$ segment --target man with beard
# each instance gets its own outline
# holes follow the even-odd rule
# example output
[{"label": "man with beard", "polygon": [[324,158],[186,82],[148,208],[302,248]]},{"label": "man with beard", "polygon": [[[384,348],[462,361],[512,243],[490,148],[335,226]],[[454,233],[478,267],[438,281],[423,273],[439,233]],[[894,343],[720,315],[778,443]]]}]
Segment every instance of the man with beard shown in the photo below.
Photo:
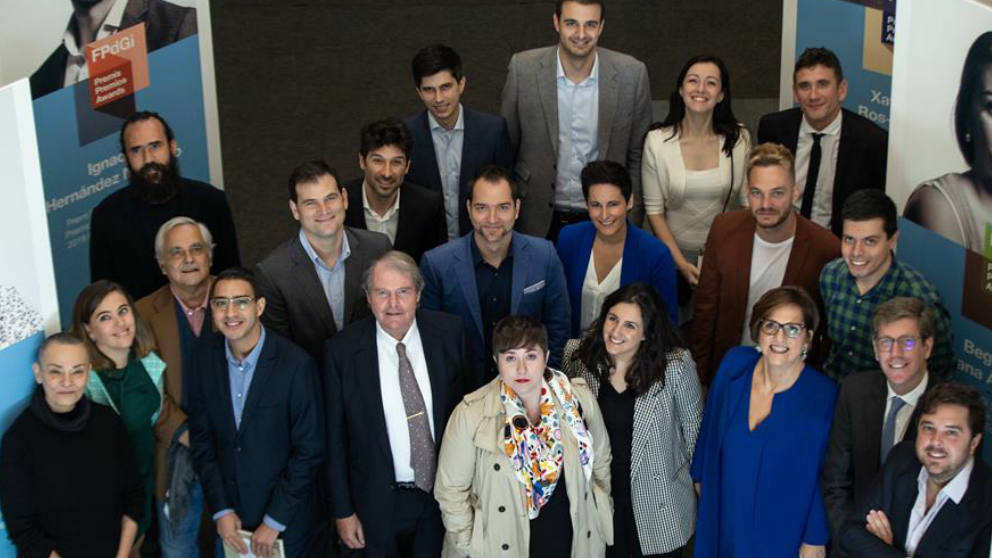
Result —
[{"label": "man with beard", "polygon": [[[800,194],[795,181],[793,156],[789,150],[780,144],[765,143],[753,148],[747,162],[748,208],[722,214],[715,219],[706,241],[699,283],[697,289],[690,338],[690,344],[702,385],[708,385],[726,352],[737,344],[753,345],[748,326],[752,306],[765,292],[782,285],[795,285],[806,289],[823,309],[818,287],[819,274],[825,264],[840,255],[839,240],[826,229],[797,214],[792,205]],[[815,336],[807,362],[817,366],[821,361]]]},{"label": "man with beard", "polygon": [[108,196],[93,209],[91,218],[90,259],[91,280],[108,279],[118,282],[137,300],[166,284],[166,280],[154,255],[154,239],[160,226],[173,217],[186,216],[204,224],[213,233],[215,243],[213,265],[214,272],[241,264],[233,220],[224,192],[208,184],[181,177],[176,157],[177,145],[170,127],[156,112],[140,111],[128,118],[122,127],[119,139],[130,170],[130,184]]},{"label": "man with beard", "polygon": [[349,199],[345,220],[347,226],[383,233],[389,238],[393,248],[408,254],[418,263],[424,252],[447,241],[445,214],[441,193],[405,180],[410,164],[413,142],[407,127],[399,119],[390,118],[368,124],[362,130],[358,162],[365,175],[343,184]]}]

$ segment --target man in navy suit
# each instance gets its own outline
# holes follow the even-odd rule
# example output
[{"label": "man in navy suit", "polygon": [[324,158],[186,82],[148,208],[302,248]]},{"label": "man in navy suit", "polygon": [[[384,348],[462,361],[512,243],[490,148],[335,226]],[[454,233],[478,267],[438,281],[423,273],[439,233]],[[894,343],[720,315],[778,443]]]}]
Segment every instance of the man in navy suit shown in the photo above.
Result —
[{"label": "man in navy suit", "polygon": [[188,376],[192,384],[189,416],[193,462],[203,487],[207,507],[215,522],[220,539],[243,554],[248,551],[237,530],[253,531],[250,551],[259,556],[268,556],[277,538],[283,538],[286,556],[308,556],[316,525],[315,477],[326,450],[317,371],[314,361],[293,343],[261,325],[259,318],[265,310],[265,298],[259,296],[253,275],[248,270],[233,267],[217,275],[209,297],[213,321],[223,337],[199,347]]},{"label": "man in navy suit", "polygon": [[364,275],[364,289],[374,316],[354,323],[326,343],[324,364],[329,451],[328,473],[330,492],[330,505],[341,540],[350,549],[364,549],[364,556],[440,556],[444,531],[439,508],[432,495],[437,453],[448,417],[465,392],[469,361],[460,319],[451,315],[417,308],[424,282],[415,262],[408,254],[393,250],[380,257]]},{"label": "man in navy suit", "polygon": [[470,179],[485,165],[496,164],[512,170],[514,161],[506,121],[502,116],[477,111],[461,105],[460,100],[466,85],[460,57],[452,48],[442,45],[433,45],[420,50],[413,59],[412,70],[417,94],[427,109],[404,120],[413,137],[414,146],[408,178],[413,182],[443,193],[446,217],[447,237],[451,240],[469,232],[472,226],[465,208]]},{"label": "man in navy suit", "polygon": [[477,384],[496,376],[491,347],[493,328],[500,319],[511,314],[530,315],[544,324],[548,331],[551,366],[559,367],[565,342],[569,337],[571,316],[567,289],[562,265],[552,244],[546,240],[512,231],[520,211],[520,197],[517,185],[507,170],[496,166],[486,166],[473,181],[466,204],[475,231],[423,254],[421,265],[425,283],[421,307],[448,312],[461,316],[469,336]]}]

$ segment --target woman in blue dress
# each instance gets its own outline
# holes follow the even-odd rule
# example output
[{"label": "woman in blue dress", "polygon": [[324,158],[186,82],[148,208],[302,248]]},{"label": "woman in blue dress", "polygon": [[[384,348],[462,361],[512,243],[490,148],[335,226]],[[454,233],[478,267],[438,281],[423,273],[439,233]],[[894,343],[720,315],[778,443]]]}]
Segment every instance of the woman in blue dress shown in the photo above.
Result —
[{"label": "woman in blue dress", "polygon": [[696,557],[741,557],[745,556],[823,558],[828,540],[828,526],[819,483],[836,397],[836,387],[830,380],[803,362],[819,320],[817,306],[802,288],[788,286],[770,290],[755,304],[749,325],[753,339],[758,340],[758,347],[737,347],[729,351],[721,363],[709,393],[690,474],[700,492],[695,548]]}]

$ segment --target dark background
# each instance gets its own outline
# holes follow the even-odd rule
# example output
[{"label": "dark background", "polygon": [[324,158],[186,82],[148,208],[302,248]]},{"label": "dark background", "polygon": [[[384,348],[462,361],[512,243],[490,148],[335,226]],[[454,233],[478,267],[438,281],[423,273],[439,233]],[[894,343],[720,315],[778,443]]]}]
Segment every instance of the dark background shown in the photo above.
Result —
[{"label": "dark background", "polygon": [[[306,160],[325,157],[346,179],[360,175],[357,160],[359,130],[365,123],[388,116],[402,117],[424,108],[415,94],[409,66],[414,53],[425,45],[440,42],[453,47],[462,58],[467,84],[462,103],[484,111],[497,112],[507,63],[512,52],[553,44],[558,40],[552,25],[553,1],[415,0],[348,1],[303,0],[279,2],[256,0],[212,0],[211,7],[225,188],[231,202],[245,265],[252,265],[298,229],[288,210],[286,181],[293,167]],[[683,62],[695,54],[712,53],[722,57],[729,67],[736,110],[749,101],[778,98],[782,0],[608,0],[605,26],[600,45],[631,54],[648,65],[653,100],[667,100]]]}]

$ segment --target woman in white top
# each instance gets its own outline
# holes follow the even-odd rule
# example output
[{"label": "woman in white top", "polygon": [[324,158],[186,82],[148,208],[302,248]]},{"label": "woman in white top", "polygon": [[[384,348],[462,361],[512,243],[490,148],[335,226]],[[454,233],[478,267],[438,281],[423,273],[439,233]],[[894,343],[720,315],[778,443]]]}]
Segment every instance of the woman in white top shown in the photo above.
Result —
[{"label": "woman in white top", "polygon": [[750,144],[750,137],[746,129],[737,120],[732,113],[729,74],[722,60],[714,55],[695,56],[685,64],[678,77],[675,91],[671,94],[669,114],[664,121],[653,126],[645,141],[642,165],[642,183],[644,204],[650,225],[657,237],[666,244],[683,279],[691,286],[697,285],[699,274],[698,258],[701,254],[712,221],[721,212],[738,207],[745,176],[744,169]]}]

